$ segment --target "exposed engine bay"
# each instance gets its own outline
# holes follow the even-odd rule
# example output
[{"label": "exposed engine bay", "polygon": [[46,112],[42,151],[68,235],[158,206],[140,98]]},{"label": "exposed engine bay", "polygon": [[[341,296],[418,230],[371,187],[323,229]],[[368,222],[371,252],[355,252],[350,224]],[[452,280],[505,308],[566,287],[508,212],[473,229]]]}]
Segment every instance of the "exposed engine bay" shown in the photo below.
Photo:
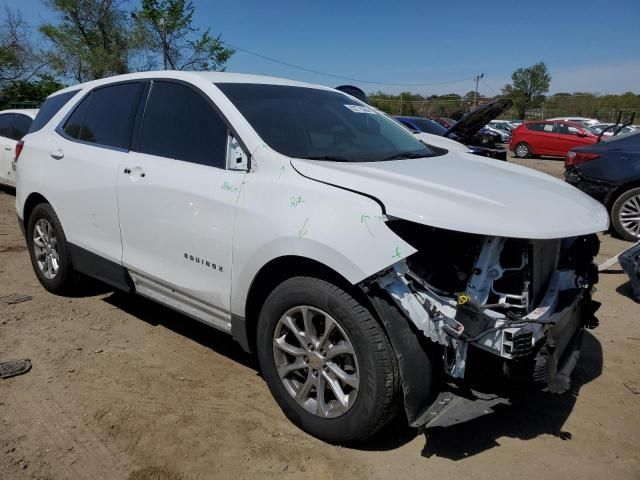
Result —
[{"label": "exposed engine bay", "polygon": [[[597,266],[592,262],[600,247],[596,235],[550,240],[523,240],[463,233],[419,225],[408,221],[391,219],[386,223],[397,234],[419,251],[368,281],[367,292],[374,283],[376,292],[386,292],[404,316],[432,342],[441,348],[443,373],[452,381],[462,383],[476,377],[498,377],[513,384],[533,383],[548,391],[559,393],[566,391],[570,385],[570,376],[579,354],[579,341],[583,327],[592,328],[598,324],[593,315],[598,306],[591,299],[591,290],[597,279]],[[481,368],[472,363],[485,359]],[[493,361],[486,362],[486,357],[493,357]]]}]

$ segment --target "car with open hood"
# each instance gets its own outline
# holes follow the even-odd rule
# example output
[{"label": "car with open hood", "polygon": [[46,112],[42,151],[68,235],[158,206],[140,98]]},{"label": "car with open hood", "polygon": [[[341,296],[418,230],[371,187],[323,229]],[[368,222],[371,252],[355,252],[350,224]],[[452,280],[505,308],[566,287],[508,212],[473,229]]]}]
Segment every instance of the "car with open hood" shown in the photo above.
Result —
[{"label": "car with open hood", "polygon": [[508,137],[506,133],[500,131],[492,132],[486,127],[489,122],[497,117],[507,110],[513,105],[511,99],[499,99],[479,107],[452,125],[448,126],[445,136],[450,138],[454,135],[459,138],[461,142],[473,148],[476,154],[502,160],[506,160],[507,156],[507,152],[505,148],[498,146],[497,143],[507,141]]},{"label": "car with open hood", "polygon": [[455,136],[451,138],[443,136],[446,130],[443,126],[433,120],[421,117],[399,116],[392,117],[409,130],[421,141],[429,145],[439,148],[469,153],[475,153],[473,149],[458,141]]},{"label": "car with open hood", "polygon": [[488,122],[508,109],[512,104],[511,100],[498,100],[489,104],[480,107],[457,122],[453,120],[441,117],[427,118],[399,116],[395,118],[416,133],[425,133],[442,136],[467,146],[468,150],[477,155],[506,161],[507,155],[506,149],[499,147],[496,143],[511,140],[509,135],[501,131],[491,131],[485,126]]},{"label": "car with open hood", "polygon": [[[494,398],[528,386],[561,393],[570,387],[570,375],[578,360],[582,331],[597,325],[591,293],[598,276],[593,261],[599,247],[596,233],[608,228],[607,212],[601,204],[566,183],[530,169],[451,150],[430,147],[393,120],[348,94],[326,87],[277,78],[228,73],[162,71],[130,74],[74,85],[48,97],[18,155],[16,209],[35,273],[44,289],[64,296],[78,288],[78,273],[94,277],[115,288],[146,297],[229,334],[246,350],[257,354],[263,378],[286,416],[302,429],[328,442],[349,442],[370,437],[395,418],[402,407],[411,426],[433,426],[456,397],[476,402],[480,386],[490,379]],[[472,126],[457,126],[463,136]]]}]

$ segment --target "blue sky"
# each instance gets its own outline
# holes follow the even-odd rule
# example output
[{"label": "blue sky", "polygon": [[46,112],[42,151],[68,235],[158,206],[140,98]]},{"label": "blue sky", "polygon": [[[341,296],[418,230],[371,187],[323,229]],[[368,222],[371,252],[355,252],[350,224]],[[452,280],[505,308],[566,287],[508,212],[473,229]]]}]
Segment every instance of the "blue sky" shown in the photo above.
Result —
[{"label": "blue sky", "polygon": [[[371,0],[367,2],[324,0],[245,0],[233,2],[194,0],[196,25],[210,28],[230,44],[280,60],[323,72],[376,82],[399,83],[435,83],[468,78],[480,72],[486,73],[480,85],[481,94],[494,95],[509,79],[513,69],[545,60],[552,74],[551,92],[582,91],[605,93],[640,92],[640,0],[616,0],[613,5],[603,1],[513,1],[463,0],[443,2],[403,1],[386,2]],[[407,90],[425,94],[464,93],[474,88],[471,80],[439,86],[388,86],[339,80],[277,64],[239,51],[228,63],[226,70],[279,76],[329,85],[353,83],[368,91],[381,90],[391,93]],[[3,0],[8,7],[21,10],[24,19],[33,25],[52,20],[52,15],[39,0]],[[136,0],[127,0],[126,5],[136,5]]]}]

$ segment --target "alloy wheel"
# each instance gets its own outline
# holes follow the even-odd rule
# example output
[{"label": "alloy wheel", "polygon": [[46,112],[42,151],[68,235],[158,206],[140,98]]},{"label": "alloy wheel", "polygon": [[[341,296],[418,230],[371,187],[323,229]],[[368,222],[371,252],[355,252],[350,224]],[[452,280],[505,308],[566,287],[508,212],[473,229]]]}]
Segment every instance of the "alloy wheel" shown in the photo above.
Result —
[{"label": "alloy wheel", "polygon": [[629,197],[622,205],[619,212],[619,217],[620,223],[625,231],[637,238],[640,238],[640,194]]},{"label": "alloy wheel", "polygon": [[43,218],[39,218],[35,224],[33,235],[34,252],[37,265],[44,277],[48,279],[52,279],[56,277],[60,266],[59,261],[58,242],[53,228],[50,222]]},{"label": "alloy wheel", "polygon": [[521,158],[523,158],[527,157],[529,153],[529,149],[526,145],[520,144],[516,147],[516,155]]},{"label": "alloy wheel", "polygon": [[279,320],[274,332],[273,343],[273,355],[279,376],[287,391],[303,409],[321,418],[336,418],[346,413],[353,405],[357,397],[359,386],[359,375],[358,364],[354,348],[346,333],[330,315],[316,308],[309,306],[297,306],[287,311]]}]

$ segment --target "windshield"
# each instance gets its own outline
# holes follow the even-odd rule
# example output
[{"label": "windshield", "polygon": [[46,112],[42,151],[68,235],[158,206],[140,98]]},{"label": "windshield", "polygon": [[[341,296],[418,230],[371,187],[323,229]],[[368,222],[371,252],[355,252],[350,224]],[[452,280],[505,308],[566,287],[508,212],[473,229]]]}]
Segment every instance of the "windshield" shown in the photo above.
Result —
[{"label": "windshield", "polygon": [[224,93],[258,133],[265,143],[278,152],[288,157],[338,161],[365,162],[434,156],[434,152],[420,142],[404,128],[367,105],[339,92],[305,87],[262,84],[216,83],[217,87]]}]

